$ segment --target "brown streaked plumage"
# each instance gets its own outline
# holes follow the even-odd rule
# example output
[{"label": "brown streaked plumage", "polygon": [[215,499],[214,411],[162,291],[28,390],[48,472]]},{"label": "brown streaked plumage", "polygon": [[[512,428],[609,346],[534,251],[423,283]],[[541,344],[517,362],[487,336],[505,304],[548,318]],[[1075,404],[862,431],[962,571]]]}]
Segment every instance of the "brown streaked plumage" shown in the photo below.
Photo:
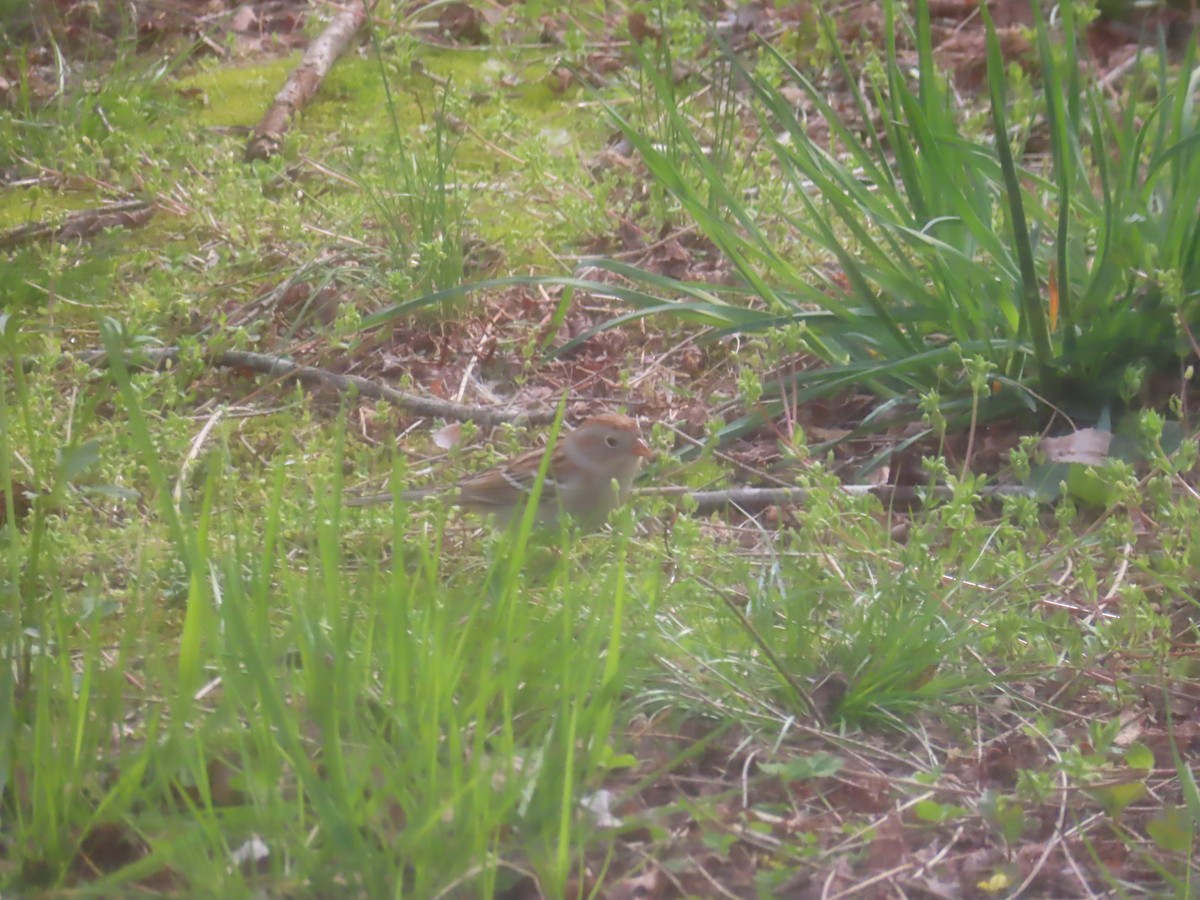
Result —
[{"label": "brown streaked plumage", "polygon": [[[641,437],[636,420],[619,414],[603,414],[588,418],[573,431],[561,436],[554,448],[540,497],[537,521],[545,525],[554,524],[562,511],[590,527],[601,525],[611,511],[626,501],[642,461],[653,454]],[[500,527],[510,521],[532,489],[545,453],[545,449],[536,449],[459,481],[454,501],[475,512],[493,515]],[[348,499],[347,506],[359,506],[401,500],[419,499],[445,490],[433,488]]]}]

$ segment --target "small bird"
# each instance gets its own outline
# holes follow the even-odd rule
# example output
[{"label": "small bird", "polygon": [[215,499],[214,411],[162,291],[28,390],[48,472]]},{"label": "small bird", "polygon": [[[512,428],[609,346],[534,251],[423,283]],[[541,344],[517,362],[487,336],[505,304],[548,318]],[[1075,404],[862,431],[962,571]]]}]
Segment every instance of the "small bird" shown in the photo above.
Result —
[{"label": "small bird", "polygon": [[[604,414],[588,418],[574,430],[559,439],[553,450],[540,498],[536,521],[541,525],[554,525],[563,511],[586,527],[595,527],[603,523],[610,512],[626,501],[643,460],[653,454],[642,438],[636,421],[623,415]],[[534,449],[458,482],[455,503],[474,512],[493,515],[497,526],[504,527],[521,508],[523,502],[532,490],[545,452],[541,449]],[[436,487],[350,498],[346,502],[347,506],[357,507],[400,500],[416,500],[449,490]]]}]

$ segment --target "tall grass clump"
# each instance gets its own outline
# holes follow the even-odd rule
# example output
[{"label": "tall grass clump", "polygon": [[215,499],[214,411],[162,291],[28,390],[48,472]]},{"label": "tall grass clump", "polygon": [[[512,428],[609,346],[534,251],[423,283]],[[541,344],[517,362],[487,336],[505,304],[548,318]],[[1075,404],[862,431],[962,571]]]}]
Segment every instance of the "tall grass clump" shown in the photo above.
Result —
[{"label": "tall grass clump", "polygon": [[[89,519],[76,491],[47,488],[72,473],[58,466],[48,430],[27,419],[29,388],[0,368],[0,485],[8,518],[0,531],[0,616],[4,624],[0,658],[0,892],[60,889],[83,882],[101,894],[143,888],[248,897],[257,891],[426,897],[459,888],[490,897],[519,878],[534,877],[550,895],[562,895],[595,826],[580,800],[608,771],[624,728],[623,693],[649,665],[647,647],[625,627],[632,607],[651,609],[658,589],[653,575],[633,575],[627,566],[629,516],[606,541],[565,548],[542,536],[538,560],[531,563],[531,519],[510,533],[483,538],[470,566],[454,560],[444,520],[414,523],[401,503],[386,518],[354,519],[340,508],[342,446],[319,461],[285,442],[262,476],[260,506],[243,503],[254,474],[233,469],[228,446],[218,435],[204,454],[205,478],[175,495],[175,461],[143,400],[147,376],[126,370],[121,330],[106,324],[112,394],[125,442],[95,449],[101,467],[126,454],[138,459],[140,503],[125,507],[123,533],[136,541],[92,601],[82,605],[64,522]],[[29,462],[57,504],[21,518],[15,508],[13,458]]]},{"label": "tall grass clump", "polygon": [[[1004,60],[986,8],[987,90],[991,134],[977,135],[935,57],[927,3],[917,2],[911,30],[892,2],[883,3],[884,57],[856,79],[829,19],[822,20],[825,44],[851,101],[849,115],[839,115],[821,88],[777,50],[764,45],[758,69],[731,53],[727,59],[750,87],[754,112],[781,186],[775,202],[740,191],[680,106],[666,68],[646,59],[646,74],[659,96],[671,149],[610,106],[610,115],[690,221],[726,255],[740,281],[736,287],[685,285],[613,261],[588,260],[647,293],[633,312],[605,326],[647,315],[704,315],[726,331],[796,336],[818,364],[777,380],[764,394],[800,402],[854,388],[872,391],[890,410],[915,410],[920,396],[938,396],[944,416],[990,416],[1025,409],[1044,416],[1057,407],[1087,420],[1108,405],[1135,400],[1154,372],[1181,372],[1180,360],[1196,350],[1190,333],[1200,292],[1200,124],[1195,102],[1197,52],[1194,38],[1177,64],[1168,64],[1165,45],[1142,62],[1120,101],[1112,101],[1079,56],[1080,36],[1074,3],[1062,4],[1055,35],[1033,4],[1040,93],[1016,107],[1008,100],[1013,84],[1025,78]],[[808,120],[799,116],[792,88],[800,89],[811,115],[828,125],[828,144],[810,137]],[[907,36],[916,52],[916,71],[909,74],[896,47]],[[1044,137],[1051,151],[1045,159],[1026,151],[1032,137]],[[988,388],[981,399],[974,375],[984,371]],[[622,298],[604,284],[592,288]]]},{"label": "tall grass clump", "polygon": [[[451,107],[453,92],[446,86],[432,100],[434,107],[427,114],[418,99],[413,107],[401,106],[390,82],[396,69],[386,61],[377,34],[371,32],[377,70],[384,91],[386,124],[385,145],[368,154],[348,147],[349,160],[346,177],[360,190],[367,212],[380,229],[385,243],[371,266],[382,293],[390,299],[397,298],[403,302],[459,286],[463,279],[466,205],[456,179],[456,156],[462,135],[454,130],[455,115]],[[415,129],[409,120],[416,113],[424,123]],[[452,304],[438,303],[439,312],[451,312]]]}]

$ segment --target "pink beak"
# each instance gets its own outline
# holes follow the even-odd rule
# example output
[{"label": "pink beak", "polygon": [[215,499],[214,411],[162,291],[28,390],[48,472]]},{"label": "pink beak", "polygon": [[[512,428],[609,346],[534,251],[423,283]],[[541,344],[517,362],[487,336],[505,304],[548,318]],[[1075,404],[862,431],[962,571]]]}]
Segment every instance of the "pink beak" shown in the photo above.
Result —
[{"label": "pink beak", "polygon": [[639,457],[645,458],[649,458],[653,456],[653,452],[641,438],[638,438],[633,445],[633,453]]}]

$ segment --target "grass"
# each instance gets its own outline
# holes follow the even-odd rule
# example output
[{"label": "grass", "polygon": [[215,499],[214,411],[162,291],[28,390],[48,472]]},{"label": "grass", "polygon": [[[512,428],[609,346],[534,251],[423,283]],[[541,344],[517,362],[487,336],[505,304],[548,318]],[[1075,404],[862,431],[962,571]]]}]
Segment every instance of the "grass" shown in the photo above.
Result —
[{"label": "grass", "polygon": [[[795,299],[764,277],[762,295],[687,284],[684,318],[628,317],[611,345],[601,327],[615,314],[580,275],[518,274],[565,233],[580,243],[608,229],[613,209],[658,226],[694,209],[712,217],[748,187],[777,218],[751,222],[767,242],[795,224],[780,213],[799,176],[782,147],[748,146],[738,129],[755,124],[726,80],[712,104],[644,70],[659,93],[642,94],[637,67],[613,76],[603,96],[634,134],[667,123],[678,168],[737,165],[733,186],[708,183],[687,202],[631,173],[584,174],[589,143],[555,154],[515,125],[517,102],[501,95],[469,119],[477,134],[532,163],[527,175],[467,132],[458,145],[432,121],[424,143],[352,105],[374,68],[345,72],[346,132],[299,128],[288,162],[242,168],[239,140],[184,124],[107,136],[101,161],[75,138],[30,149],[49,168],[134,186],[179,204],[144,231],[13,252],[0,329],[0,892],[37,895],[588,897],[627,891],[783,896],[825,883],[845,891],[872,878],[915,895],[928,877],[967,895],[1083,893],[1146,895],[1190,890],[1200,799],[1192,779],[1197,505],[1190,482],[1196,447],[1180,426],[1149,410],[1130,419],[1138,464],[1114,461],[1094,471],[1106,503],[1097,509],[1070,492],[1050,507],[1029,496],[981,499],[981,477],[931,451],[916,479],[951,487],[949,499],[912,508],[842,491],[831,461],[797,429],[758,442],[789,468],[751,467],[807,490],[804,507],[767,517],[701,516],[661,496],[641,495],[600,534],[493,532],[435,504],[344,510],[342,490],[390,475],[395,484],[451,478],[532,443],[522,430],[473,431],[446,454],[397,411],[206,367],[199,347],[245,346],[452,394],[461,385],[532,397],[627,403],[660,412],[769,397],[765,366],[812,343],[793,326],[745,339],[763,307],[782,317]],[[662,456],[647,479],[701,486],[727,478],[736,446],[713,452],[726,421],[712,412],[690,460],[661,424],[650,436]],[[671,354],[706,327],[743,340],[725,384],[671,370]],[[501,231],[506,277],[474,296],[459,284],[463,232]],[[606,285],[604,294],[642,313],[679,285],[653,272],[638,286]],[[160,372],[125,367],[122,353],[181,342],[182,363]],[[24,113],[70,137],[77,94]],[[595,137],[594,105],[560,101],[558,126]],[[814,235],[779,252],[806,258],[796,291],[828,260]],[[387,35],[378,48],[386,66],[425,54],[422,46]],[[845,313],[838,347],[894,311]],[[988,267],[940,258],[945,284],[968,285]],[[433,148],[395,161],[368,138],[393,128],[393,144]],[[430,248],[428,283],[387,269]],[[855,239],[824,207],[808,227],[840,242]],[[968,409],[991,389],[946,350],[947,365],[963,365]],[[567,34],[572,64],[587,64],[586,18]],[[883,385],[937,361],[921,355],[892,372],[870,372]],[[716,134],[709,156],[688,156],[700,120]],[[397,89],[435,109],[427,84],[415,77]],[[107,346],[110,365],[63,353]],[[1029,442],[1010,459],[1018,474],[1037,455]],[[716,371],[729,363],[712,340],[702,355]],[[747,254],[746,232],[713,243]],[[350,158],[358,185],[329,176]],[[763,71],[787,72],[785,62],[762,51]],[[1167,246],[1185,248],[1186,227],[1174,223]],[[614,259],[606,271],[626,279],[636,267]],[[701,46],[698,28],[672,46]],[[1003,218],[1001,190],[987,202]]]},{"label": "grass", "polygon": [[[339,508],[341,453],[335,428],[329,455],[314,464],[314,490],[284,501],[289,466],[303,456],[286,446],[262,477],[270,493],[253,513],[230,504],[222,439],[210,451],[209,473],[176,511],[160,456],[127,374],[113,373],[132,424],[133,440],[159,503],[146,567],[130,573],[128,587],[107,586],[108,609],[81,615],[51,574],[64,560],[35,558],[47,526],[37,521],[9,542],[10,572],[23,575],[8,634],[28,634],[32,641],[9,645],[7,657],[27,673],[18,696],[8,683],[13,799],[34,814],[19,821],[19,882],[47,887],[87,873],[89,841],[103,825],[149,851],[130,871],[93,883],[101,893],[141,872],[165,873],[177,891],[246,892],[246,872],[228,867],[229,852],[258,834],[270,850],[267,871],[282,883],[349,884],[377,897],[389,883],[426,897],[509,843],[528,849],[528,864],[551,886],[565,881],[579,830],[573,797],[611,761],[619,690],[633,671],[647,667],[647,645],[623,634],[622,617],[632,602],[644,607],[654,594],[653,577],[628,575],[626,538],[568,547],[530,572],[527,535],[497,536],[474,548],[481,561],[458,574],[444,557],[450,539],[439,522],[417,538],[400,507],[390,529],[348,522]],[[48,589],[57,603],[32,603],[25,591]],[[499,876],[489,866],[477,875],[484,886]],[[301,852],[315,838],[320,852]]]},{"label": "grass", "polygon": [[[950,502],[914,518],[903,541],[891,537],[894,520],[873,498],[849,499],[816,471],[800,527],[776,534],[681,519],[662,537],[638,533],[628,512],[611,533],[584,537],[475,534],[448,519],[399,508],[353,515],[338,508],[347,453],[345,417],[307,424],[302,441],[284,440],[257,469],[240,456],[232,419],[213,430],[177,510],[170,498],[188,436],[173,443],[143,400],[148,379],[117,370],[110,378],[130,440],[118,448],[104,435],[94,468],[57,458],[36,410],[52,402],[50,385],[8,382],[0,414],[7,440],[38,451],[19,455],[49,482],[86,482],[95,469],[140,471],[144,502],[115,501],[91,508],[76,487],[50,490],[61,502],[7,533],[6,710],[8,859],[0,874],[28,889],[80,882],[100,895],[135,881],[180,893],[355,889],[367,895],[435,896],[452,885],[493,896],[527,872],[549,897],[569,893],[585,859],[627,868],[618,836],[647,825],[634,814],[615,832],[600,828],[582,800],[606,789],[632,800],[687,761],[671,746],[699,722],[705,734],[737,734],[763,758],[744,815],[775,816],[781,771],[787,791],[831,775],[825,762],[809,773],[800,762],[816,751],[844,761],[882,756],[926,788],[894,787],[942,825],[992,814],[963,797],[951,747],[968,734],[1026,730],[1040,746],[1096,747],[1031,767],[1028,778],[994,794],[1026,820],[1053,799],[1081,813],[1120,801],[1083,793],[1090,785],[1161,780],[1169,744],[1147,750],[1156,763],[1127,773],[1128,742],[1099,744],[1069,709],[1082,704],[1115,729],[1142,685],[1156,692],[1189,677],[1187,662],[1171,653],[1172,609],[1187,610],[1184,561],[1194,557],[1195,507],[1166,501],[1175,475],[1162,473],[1140,486],[1149,502],[1071,526],[1063,503],[1057,530],[1030,500],[980,518],[970,482]],[[844,695],[823,709],[831,730],[816,738],[791,683],[814,684],[831,676],[844,683]],[[814,847],[781,826],[767,828],[779,866],[815,866]],[[713,838],[730,824],[721,806],[683,806]],[[66,525],[99,516],[129,519],[119,532],[76,536]],[[298,430],[297,407],[259,425],[263,436]],[[1078,680],[1102,658],[1121,675],[1107,687]],[[1154,813],[1144,805],[1120,810],[1132,834]],[[662,744],[630,737],[647,717],[663,731]],[[248,845],[267,849],[259,864],[229,864]],[[103,435],[103,425],[77,411],[77,428]],[[1147,514],[1156,521],[1154,540],[1134,535]],[[1179,859],[1145,851],[1180,878]],[[650,825],[671,810],[650,808]]]},{"label": "grass", "polygon": [[[1007,721],[1051,735],[1075,720],[1023,692],[1108,658],[1151,687],[1173,670],[1162,606],[1146,595],[1169,590],[1151,547],[1125,558],[1136,577],[1114,578],[1140,512],[1121,512],[1051,538],[1027,526],[1041,511],[1017,500],[999,516],[979,520],[971,489],[918,519],[903,543],[889,539],[889,520],[873,499],[848,501],[828,478],[817,479],[799,531],[757,535],[757,554],[730,545],[698,522],[680,521],[667,547],[635,533],[628,514],[609,535],[531,543],[527,535],[475,536],[444,520],[412,520],[404,506],[355,518],[340,509],[343,419],[315,429],[325,446],[283,445],[255,482],[267,493],[250,509],[229,465],[229,428],[218,429],[204,457],[208,474],[187,491],[175,525],[170,500],[139,520],[141,553],[123,588],[110,580],[82,605],[71,587],[83,568],[44,518],[10,534],[7,555],[25,601],[8,655],[28,667],[28,689],[6,684],[15,859],[9,878],[30,887],[84,878],[98,894],[142,878],[184,894],[202,888],[238,896],[259,885],[321,892],[342,884],[373,896],[402,884],[406,896],[433,896],[454,882],[488,896],[528,871],[549,896],[561,895],[580,864],[612,843],[581,807],[581,799],[632,774],[660,778],[651,752],[631,753],[628,736],[639,715],[680,728],[688,721],[726,722],[787,765],[788,784],[807,781],[793,732],[805,716],[782,671],[759,652],[764,641],[793,679],[838,674],[847,684],[822,746],[853,748],[862,734],[920,735],[913,723],[966,731]],[[1072,791],[1121,776],[1124,745],[1109,744],[1035,773]],[[134,427],[132,447],[151,476],[147,499],[170,497],[167,456],[149,437],[145,410],[122,405]],[[1170,503],[1152,511],[1171,560],[1192,557],[1195,509]],[[907,752],[893,756],[934,795],[958,779]],[[92,873],[86,867],[113,863],[106,827],[140,850],[126,868]],[[260,866],[229,866],[230,855],[256,837],[269,852]],[[805,864],[804,844],[785,841],[777,848],[781,865]],[[1002,802],[1032,811],[1037,793],[1019,784]],[[19,389],[16,406],[1,408],[9,435],[28,412]],[[1113,724],[1132,696],[1095,697]],[[138,399],[134,384],[118,370],[112,375],[125,403]],[[922,815],[961,818],[984,812],[927,807]],[[81,516],[72,492],[59,516]],[[744,616],[731,616],[721,594],[740,603]],[[1118,590],[1121,615],[1106,615]],[[766,765],[755,783],[775,780]],[[1060,588],[1061,572],[1081,573]]]},{"label": "grass", "polygon": [[[1154,374],[1178,373],[1188,352],[1176,322],[1190,330],[1200,289],[1195,218],[1196,117],[1192,105],[1193,40],[1176,67],[1167,65],[1164,44],[1148,77],[1133,80],[1129,96],[1137,109],[1122,111],[1088,75],[1073,5],[1065,8],[1056,47],[1035,5],[1033,33],[1045,92],[1036,103],[1009,104],[1010,81],[1028,94],[1028,75],[1009,74],[991,18],[984,16],[991,133],[972,134],[973,116],[954,102],[953,85],[935,57],[928,4],[917,3],[911,23],[893,3],[884,3],[884,54],[864,67],[862,87],[838,41],[834,19],[822,18],[823,37],[845,89],[799,70],[775,47],[764,47],[765,64],[754,66],[731,52],[712,66],[717,85],[727,65],[751,88],[758,132],[778,176],[775,190],[746,190],[747,172],[725,148],[727,108],[719,93],[707,118],[680,100],[668,49],[641,56],[657,115],[636,123],[610,104],[608,115],[645,162],[650,175],[729,263],[739,282],[697,301],[691,285],[671,284],[658,273],[622,267],[619,274],[653,296],[637,300],[635,317],[704,313],[721,319],[729,331],[776,334],[788,323],[799,329],[806,351],[821,362],[767,390],[765,410],[778,413],[782,403],[822,400],[854,387],[873,392],[897,414],[915,415],[923,400],[935,397],[942,416],[959,424],[1031,411],[1042,423],[1061,413],[1091,423],[1139,393]],[[812,247],[837,264],[833,275],[820,269],[788,247]],[[1039,131],[1048,131],[1049,155],[1022,152]],[[905,74],[901,41],[915,53],[913,84]],[[981,404],[973,372],[979,369],[992,390]],[[757,415],[728,429],[731,436],[758,425]],[[840,113],[826,96],[830,84],[844,97]],[[1145,266],[1122,266],[1155,246]],[[828,139],[809,133],[815,120],[827,127]],[[810,118],[796,114],[798,93]],[[627,323],[628,315],[610,320],[609,328]]]}]

